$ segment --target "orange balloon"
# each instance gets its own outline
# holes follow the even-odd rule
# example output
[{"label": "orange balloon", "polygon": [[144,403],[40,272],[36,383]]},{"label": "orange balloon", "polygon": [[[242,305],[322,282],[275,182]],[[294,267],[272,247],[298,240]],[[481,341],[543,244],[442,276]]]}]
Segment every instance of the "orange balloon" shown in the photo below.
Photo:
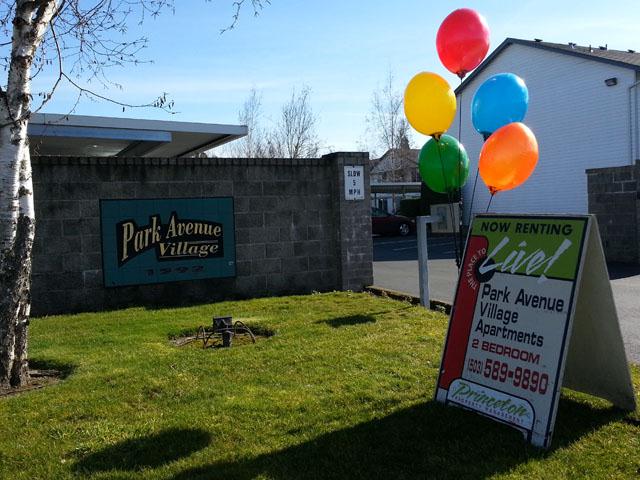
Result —
[{"label": "orange balloon", "polygon": [[518,187],[528,179],[536,167],[539,155],[537,142],[534,134],[527,126],[519,122],[515,122],[506,125],[495,131],[484,144],[479,157],[479,173],[492,195],[499,191],[509,190]]}]

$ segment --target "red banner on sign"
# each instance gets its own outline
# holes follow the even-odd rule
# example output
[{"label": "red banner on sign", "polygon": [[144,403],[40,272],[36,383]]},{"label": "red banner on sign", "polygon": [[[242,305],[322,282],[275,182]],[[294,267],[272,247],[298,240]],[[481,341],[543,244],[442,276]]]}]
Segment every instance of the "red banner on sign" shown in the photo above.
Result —
[{"label": "red banner on sign", "polygon": [[474,309],[476,305],[480,282],[476,274],[479,261],[485,259],[488,242],[484,236],[471,236],[469,240],[454,303],[455,309],[452,314],[449,327],[448,338],[442,361],[438,388],[448,389],[452,381],[461,377],[464,365],[468,339],[472,325]]}]

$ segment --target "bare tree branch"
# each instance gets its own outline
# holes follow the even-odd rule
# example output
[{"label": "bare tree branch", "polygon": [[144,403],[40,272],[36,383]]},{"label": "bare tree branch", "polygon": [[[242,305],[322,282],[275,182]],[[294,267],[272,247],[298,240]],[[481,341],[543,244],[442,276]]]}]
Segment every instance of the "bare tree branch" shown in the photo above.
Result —
[{"label": "bare tree branch", "polygon": [[[230,25],[220,30],[220,35],[230,30],[234,29],[239,19],[242,7],[246,2],[246,0],[237,0],[233,2],[234,13],[232,15],[232,21]],[[252,5],[253,11],[254,16],[258,16],[260,12],[265,6],[270,4],[270,0],[250,0]]]},{"label": "bare tree branch", "polygon": [[313,158],[318,156],[321,148],[316,129],[318,119],[314,113],[310,104],[310,88],[305,86],[298,93],[294,88],[290,100],[282,107],[280,117],[275,126],[268,136],[267,152],[270,157],[287,158]]},{"label": "bare tree branch", "polygon": [[380,180],[391,181],[399,181],[408,179],[412,177],[417,161],[411,153],[411,131],[403,112],[403,97],[401,92],[395,89],[393,72],[389,72],[382,87],[373,92],[372,96],[370,113],[367,117],[367,129],[369,133],[369,137],[374,139],[373,151],[378,153],[371,156],[370,167],[373,175]]},{"label": "bare tree branch", "polygon": [[262,94],[253,87],[238,114],[238,121],[243,125],[247,125],[248,131],[246,136],[229,144],[226,150],[230,155],[242,158],[261,158],[267,156],[267,144],[266,133],[262,126]]}]

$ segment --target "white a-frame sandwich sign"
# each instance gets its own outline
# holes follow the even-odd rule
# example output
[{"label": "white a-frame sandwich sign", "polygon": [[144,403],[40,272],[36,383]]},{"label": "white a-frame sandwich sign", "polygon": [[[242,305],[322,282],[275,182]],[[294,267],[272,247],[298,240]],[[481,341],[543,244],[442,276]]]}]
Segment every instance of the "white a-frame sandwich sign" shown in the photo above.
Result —
[{"label": "white a-frame sandwich sign", "polygon": [[459,278],[436,390],[436,400],[475,411],[518,428],[532,444],[546,448],[550,445],[562,386],[604,398],[623,409],[635,410],[634,392],[596,220],[594,216],[498,215],[477,215],[471,225]]}]

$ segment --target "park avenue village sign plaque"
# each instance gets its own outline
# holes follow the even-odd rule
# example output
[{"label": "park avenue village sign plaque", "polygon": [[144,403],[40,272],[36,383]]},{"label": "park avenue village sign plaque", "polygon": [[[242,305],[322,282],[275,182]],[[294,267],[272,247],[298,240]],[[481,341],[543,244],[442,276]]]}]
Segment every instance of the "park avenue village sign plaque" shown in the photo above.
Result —
[{"label": "park avenue village sign plaque", "polygon": [[235,240],[233,199],[229,197],[205,198],[141,199],[105,200],[100,201],[104,284],[109,287],[219,278],[235,276]]},{"label": "park avenue village sign plaque", "polygon": [[635,398],[597,225],[594,216],[477,215],[472,224],[460,273],[436,390],[436,400],[473,410],[519,429],[532,444],[546,448],[550,445],[562,386],[605,398],[622,409],[635,410]]}]

